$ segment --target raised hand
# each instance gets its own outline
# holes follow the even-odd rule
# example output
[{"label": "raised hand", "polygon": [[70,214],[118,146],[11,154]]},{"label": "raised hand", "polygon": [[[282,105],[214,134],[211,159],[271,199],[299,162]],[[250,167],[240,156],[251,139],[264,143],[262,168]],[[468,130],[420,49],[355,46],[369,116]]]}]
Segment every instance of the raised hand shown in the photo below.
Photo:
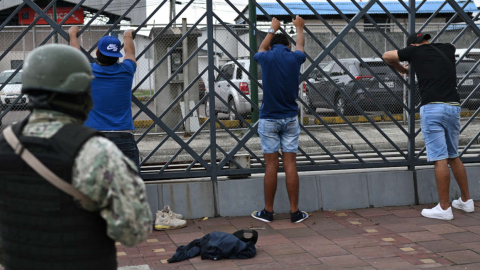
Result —
[{"label": "raised hand", "polygon": [[280,21],[274,17],[272,20],[271,24],[271,28],[273,28],[275,32],[279,30],[280,28]]},{"label": "raised hand", "polygon": [[303,28],[305,24],[305,22],[303,18],[298,15],[297,15],[295,19],[292,19],[293,24],[294,24],[297,29],[299,28],[303,29]]}]

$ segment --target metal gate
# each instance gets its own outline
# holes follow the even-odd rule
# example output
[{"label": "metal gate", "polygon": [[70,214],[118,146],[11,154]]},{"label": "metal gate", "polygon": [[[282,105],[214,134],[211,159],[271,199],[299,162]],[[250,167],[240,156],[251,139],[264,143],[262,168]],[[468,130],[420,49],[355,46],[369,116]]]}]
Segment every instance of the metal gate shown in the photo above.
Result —
[{"label": "metal gate", "polygon": [[[152,24],[151,19],[158,13],[171,7],[169,0],[156,1],[152,12],[138,26],[124,21],[142,1],[136,0],[111,24],[98,24],[99,19],[113,0],[109,1],[82,26],[79,35],[82,51],[93,61],[99,37],[112,34],[123,40],[123,29],[135,29],[138,67],[132,91],[132,105],[137,143],[141,151],[142,177],[146,180],[210,177],[215,182],[219,176],[237,176],[264,172],[265,166],[259,142],[256,121],[262,99],[261,71],[252,60],[273,16],[282,17],[284,22],[280,31],[287,34],[294,48],[296,32],[288,21],[300,13],[310,16],[305,29],[307,62],[301,70],[298,100],[301,133],[297,159],[299,171],[310,171],[408,166],[412,171],[416,166],[427,164],[419,121],[419,95],[414,76],[404,77],[383,62],[382,55],[385,51],[403,48],[408,34],[418,31],[431,33],[433,42],[449,42],[461,47],[462,54],[457,57],[458,84],[462,99],[461,158],[467,162],[479,162],[478,129],[480,125],[476,119],[480,109],[474,101],[480,100],[480,61],[473,52],[479,47],[480,31],[475,22],[480,14],[477,10],[472,19],[472,0],[460,1],[385,1],[373,0],[366,2],[315,2],[304,0],[293,3],[264,3],[250,0],[250,9],[234,5],[234,0],[200,2],[193,0],[181,2],[181,9],[167,25]],[[54,42],[67,44],[69,40],[65,23],[87,0],[80,0],[59,24],[46,13],[58,1],[52,0],[46,7],[40,7],[31,0],[24,0],[0,26],[0,34],[5,44],[0,44],[0,63],[10,61],[12,71],[4,70],[0,76],[2,105],[0,130],[28,116],[27,106],[28,96],[9,94],[2,90],[21,84],[22,59],[35,47]],[[24,6],[33,9],[38,16],[29,26],[8,26],[12,20]],[[203,13],[195,23],[180,22],[186,12],[194,7]],[[218,14],[226,10],[237,17],[235,24],[226,24]],[[47,26],[34,26],[40,18],[47,22]],[[432,2],[436,2],[435,10],[425,11],[432,6]],[[20,55],[19,59],[12,59],[11,55]]]}]

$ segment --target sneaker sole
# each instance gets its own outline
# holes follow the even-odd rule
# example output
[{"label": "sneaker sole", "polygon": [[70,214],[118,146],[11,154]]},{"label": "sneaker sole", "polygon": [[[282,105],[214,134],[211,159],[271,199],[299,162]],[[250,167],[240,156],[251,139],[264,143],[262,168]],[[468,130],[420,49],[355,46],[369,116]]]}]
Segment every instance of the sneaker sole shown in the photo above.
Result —
[{"label": "sneaker sole", "polygon": [[256,219],[267,223],[270,223],[271,221],[257,217],[252,214],[251,216]]},{"label": "sneaker sole", "polygon": [[450,218],[446,218],[435,216],[429,216],[422,214],[423,217],[434,219],[445,220],[453,220],[453,216]]},{"label": "sneaker sole", "polygon": [[464,209],[461,207],[456,207],[456,206],[452,204],[452,207],[456,209],[461,210],[468,213],[473,213],[475,210],[474,209],[470,211],[468,211]]},{"label": "sneaker sole", "polygon": [[183,228],[187,226],[187,222],[185,225],[177,226],[176,227],[174,226],[157,225],[154,226],[154,229],[158,231],[171,230]]},{"label": "sneaker sole", "polygon": [[300,223],[307,219],[308,219],[309,216],[306,217],[295,222],[292,223]]}]

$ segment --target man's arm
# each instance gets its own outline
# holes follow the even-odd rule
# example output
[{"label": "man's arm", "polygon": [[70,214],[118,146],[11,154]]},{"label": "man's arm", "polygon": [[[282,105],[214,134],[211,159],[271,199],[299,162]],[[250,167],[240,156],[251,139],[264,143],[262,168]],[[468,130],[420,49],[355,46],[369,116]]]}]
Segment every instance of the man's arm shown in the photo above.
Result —
[{"label": "man's arm", "polygon": [[79,30],[78,26],[72,26],[68,31],[68,32],[70,39],[70,46],[71,46],[80,50],[81,49],[78,40],[77,36],[79,32]]},{"label": "man's arm", "polygon": [[296,46],[296,50],[299,51],[304,52],[305,39],[304,38],[304,27],[305,23],[303,19],[299,16],[297,14],[296,19],[292,19],[292,21],[295,26],[297,30]]},{"label": "man's arm", "polygon": [[91,207],[81,206],[88,211],[100,211],[100,215],[107,222],[107,235],[112,239],[121,243],[126,246],[133,246],[147,239],[152,230],[153,224],[152,214],[147,201],[145,184],[139,176],[135,165],[109,140],[101,137],[93,137],[84,145],[75,161],[72,183],[78,190],[94,201],[98,205]]},{"label": "man's arm", "polygon": [[393,50],[395,51],[389,51],[383,54],[383,58],[385,62],[395,68],[399,73],[404,74],[408,73],[408,65],[405,66],[405,67],[401,65],[397,50]]},{"label": "man's arm", "polygon": [[137,64],[135,56],[135,46],[133,41],[134,39],[134,34],[133,36],[134,31],[133,30],[129,30],[124,33],[124,49],[125,53],[124,60],[126,59],[130,59],[131,60],[136,64]]},{"label": "man's arm", "polygon": [[[269,50],[270,48],[270,42],[274,35],[274,33],[272,34],[269,33],[265,38],[259,48],[259,51],[257,52],[265,52]],[[276,33],[279,30],[280,26],[280,22],[274,17],[272,20],[271,24],[271,28],[273,28]]]}]

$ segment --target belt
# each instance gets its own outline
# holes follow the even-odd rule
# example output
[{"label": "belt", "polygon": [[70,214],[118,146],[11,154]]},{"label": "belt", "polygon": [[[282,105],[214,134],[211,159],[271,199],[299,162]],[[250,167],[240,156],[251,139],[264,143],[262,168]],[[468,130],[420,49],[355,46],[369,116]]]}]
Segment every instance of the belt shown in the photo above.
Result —
[{"label": "belt", "polygon": [[461,104],[457,102],[431,102],[427,104],[444,104],[452,106],[461,106]]},{"label": "belt", "polygon": [[134,135],[132,133],[128,132],[100,132],[103,134],[108,138],[133,138],[134,140]]}]

